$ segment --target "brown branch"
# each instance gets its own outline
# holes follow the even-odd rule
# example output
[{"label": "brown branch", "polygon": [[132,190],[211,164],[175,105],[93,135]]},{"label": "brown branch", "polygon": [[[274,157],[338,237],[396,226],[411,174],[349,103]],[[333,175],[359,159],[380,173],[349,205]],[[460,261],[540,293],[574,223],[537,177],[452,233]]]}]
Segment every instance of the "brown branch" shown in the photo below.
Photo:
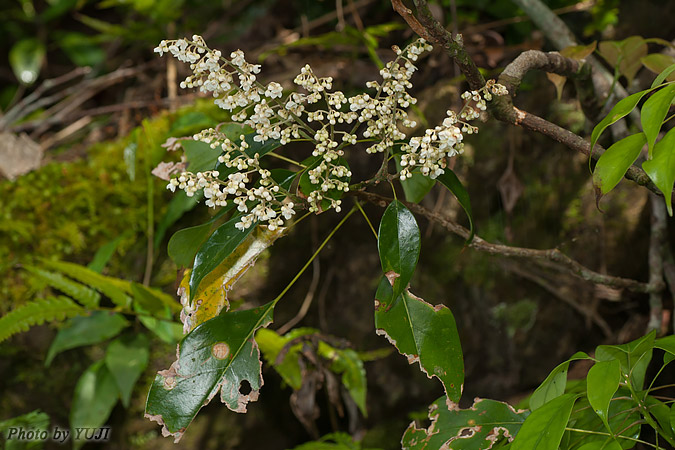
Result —
[{"label": "brown branch", "polygon": [[[488,242],[476,235],[468,246],[473,249],[495,255],[526,258],[537,261],[551,261],[555,263],[561,268],[577,277],[590,282],[610,286],[616,288],[625,288],[634,292],[647,293],[660,290],[661,286],[656,286],[635,280],[601,274],[586,267],[566,255],[557,249],[548,249],[544,250],[509,246],[500,244],[495,244]],[[403,201],[408,209],[442,226],[451,232],[465,239],[470,236],[470,231],[464,227],[450,220],[443,216],[420,205]],[[352,191],[348,193],[364,200],[385,208],[393,199],[363,191]]]},{"label": "brown branch", "polygon": [[433,44],[434,43],[441,45],[447,53],[459,67],[466,78],[468,83],[471,88],[477,90],[484,86],[485,80],[463,45],[462,34],[457,34],[453,36],[451,32],[447,30],[433,17],[426,0],[414,0],[418,18],[404,5],[401,0],[390,0],[395,11],[406,21],[413,31],[426,40]]},{"label": "brown branch", "polygon": [[[590,143],[572,132],[535,115],[514,107],[512,100],[523,77],[530,70],[539,69],[567,76],[581,76],[583,64],[570,58],[566,58],[556,53],[547,53],[536,51],[526,51],[508,65],[500,76],[498,82],[506,86],[510,95],[497,97],[491,103],[491,112],[499,120],[516,125],[529,130],[538,132],[555,140],[570,148],[586,155],[590,155]],[[648,189],[658,195],[662,195],[644,171],[633,164],[625,174],[626,178]],[[604,153],[604,149],[597,144],[591,157],[596,160]]]}]

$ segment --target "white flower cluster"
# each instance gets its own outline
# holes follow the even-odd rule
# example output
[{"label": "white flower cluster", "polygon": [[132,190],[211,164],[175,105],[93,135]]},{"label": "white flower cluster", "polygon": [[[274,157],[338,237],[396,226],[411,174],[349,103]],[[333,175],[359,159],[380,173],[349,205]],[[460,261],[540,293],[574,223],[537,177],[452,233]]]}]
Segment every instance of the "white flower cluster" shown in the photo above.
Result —
[{"label": "white flower cluster", "polygon": [[[487,109],[486,101],[492,100],[492,95],[506,95],[508,90],[502,85],[496,84],[494,80],[489,80],[484,87],[477,91],[464,92],[461,96],[466,102],[459,114],[449,110],[441,125],[431,129],[427,129],[423,137],[414,137],[410,139],[409,143],[402,146],[401,164],[402,168],[400,175],[401,179],[412,178],[412,170],[417,167],[422,174],[433,179],[444,173],[446,165],[446,157],[451,157],[463,153],[463,133],[474,134],[478,132],[478,128],[467,123],[467,121],[479,118],[480,112]],[[471,101],[475,102],[475,107],[469,105]]]},{"label": "white flower cluster", "polygon": [[[202,37],[196,35],[189,40],[162,41],[155,51],[161,55],[168,52],[179,60],[190,64],[192,72],[180,85],[184,88],[196,88],[213,96],[217,105],[233,113],[232,119],[250,126],[255,132],[254,141],[279,140],[282,146],[294,140],[310,140],[313,146],[312,155],[316,160],[306,169],[306,177],[315,188],[297,194],[305,197],[310,211],[319,212],[328,207],[340,212],[340,193],[348,191],[351,174],[343,159],[345,147],[358,143],[357,132],[361,126],[360,136],[372,144],[365,150],[369,153],[385,153],[387,159],[396,144],[402,146],[402,179],[409,178],[415,169],[433,178],[443,173],[446,157],[461,153],[463,133],[472,133],[478,130],[465,122],[476,118],[492,95],[502,95],[505,89],[491,81],[483,89],[465,94],[467,103],[459,115],[449,112],[442,125],[426,131],[423,137],[412,137],[407,144],[401,142],[406,136],[398,127],[415,127],[415,122],[408,119],[406,109],[418,101],[406,91],[412,87],[410,80],[416,69],[414,64],[421,54],[433,48],[420,38],[402,50],[394,46],[397,57],[380,71],[382,82],[370,81],[365,86],[376,91],[348,97],[333,88],[332,77],[318,77],[309,65],[304,66],[293,82],[306,92],[291,92],[284,98],[282,85],[274,81],[264,86],[257,79],[261,67],[247,62],[241,49],[232,52],[229,59],[223,57],[220,51],[208,49]],[[279,192],[280,187],[269,177],[269,172],[261,168],[258,155],[251,156],[246,153],[248,145],[242,136],[236,144],[216,129],[207,129],[193,138],[210,144],[211,148],[220,150],[219,162],[236,171],[222,181],[216,171],[193,174],[186,171],[167,185],[170,190],[183,189],[190,196],[202,188],[209,206],[224,206],[231,197],[239,210],[246,213],[240,224],[243,230],[261,221],[274,229],[294,214],[289,192]],[[468,105],[470,99],[476,103],[475,108]]]}]

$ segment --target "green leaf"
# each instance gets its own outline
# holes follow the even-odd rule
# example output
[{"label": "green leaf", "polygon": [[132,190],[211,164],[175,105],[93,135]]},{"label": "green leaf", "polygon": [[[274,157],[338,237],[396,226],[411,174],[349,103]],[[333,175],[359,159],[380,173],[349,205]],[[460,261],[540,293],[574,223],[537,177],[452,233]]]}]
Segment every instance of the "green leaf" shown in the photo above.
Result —
[{"label": "green leaf", "polygon": [[647,395],[644,401],[647,406],[647,410],[651,416],[655,418],[665,434],[675,439],[675,434],[670,421],[671,408],[665,403],[651,396]]},{"label": "green leaf", "polygon": [[633,164],[639,155],[646,141],[645,133],[638,133],[627,137],[615,143],[606,150],[598,160],[593,173],[593,182],[596,188],[600,192],[600,196],[605,194],[612,190],[621,180],[630,166]]},{"label": "green leaf", "polygon": [[646,370],[651,359],[655,342],[655,330],[647,335],[628,343],[620,345],[602,345],[597,347],[595,356],[598,361],[608,361],[614,359],[619,360],[622,372],[630,374],[630,379],[633,389],[638,390],[642,390],[644,382]]},{"label": "green leaf", "polygon": [[484,450],[492,448],[498,438],[517,435],[529,412],[525,411],[515,411],[513,407],[505,403],[487,399],[475,399],[473,406],[467,409],[460,409],[454,404],[448,407],[449,400],[444,396],[435,401],[429,408],[429,417],[431,424],[427,429],[417,428],[414,422],[407,429],[402,439],[402,447],[407,450],[458,449]]},{"label": "green leaf", "polygon": [[108,345],[105,358],[105,364],[115,380],[124,407],[128,408],[133,389],[138,379],[147,366],[149,358],[149,342],[145,334],[137,334],[117,338]]},{"label": "green leaf", "polygon": [[652,159],[643,162],[642,167],[649,177],[664,195],[665,200],[669,215],[673,217],[672,198],[673,189],[675,182],[675,128],[671,128],[662,139],[655,144]]},{"label": "green leaf", "polygon": [[[411,178],[407,178],[399,181],[403,189],[407,201],[414,203],[419,203],[433,187],[436,181],[417,172],[413,172]],[[399,173],[401,169],[400,162],[400,155],[395,155],[395,161],[397,170]]]},{"label": "green leaf", "polygon": [[124,239],[127,233],[119,236],[113,240],[106,243],[99,248],[95,254],[91,262],[86,267],[96,272],[101,273],[107,264],[122,240]]},{"label": "green leaf", "polygon": [[105,424],[119,397],[118,389],[114,378],[102,360],[92,364],[81,376],[76,385],[70,412],[70,422],[74,448],[80,448],[85,441],[76,441],[75,428],[97,428]]},{"label": "green leaf", "polygon": [[317,330],[305,328],[295,328],[285,335],[281,336],[274,331],[264,328],[260,328],[256,334],[256,340],[263,354],[265,359],[277,372],[286,384],[296,391],[301,388],[303,379],[299,353],[302,344],[293,345],[289,348],[281,361],[277,361],[278,355],[288,342],[297,337],[315,333]]},{"label": "green leaf", "polygon": [[46,282],[52,287],[71,297],[84,306],[92,309],[97,307],[100,300],[100,294],[94,290],[82,284],[69,279],[58,273],[51,272],[32,266],[23,266],[26,270]]},{"label": "green leaf", "polygon": [[[626,388],[620,387],[615,397],[610,403],[608,414],[610,428],[616,437],[616,441],[620,443],[622,448],[633,448],[636,442],[625,438],[639,438],[642,424],[640,412],[631,396],[630,391]],[[594,430],[599,432],[606,426],[590,405],[585,394],[577,402],[569,421],[575,429],[584,430]],[[570,442],[598,443],[609,446],[609,443],[614,441],[614,437],[608,437],[604,435],[592,435],[585,432],[569,431]]]},{"label": "green leaf", "polygon": [[381,220],[378,235],[378,248],[382,269],[393,288],[391,294],[390,302],[398,297],[408,285],[411,279],[418,261],[421,246],[420,241],[420,232],[414,216],[400,201],[394,200],[386,209]]},{"label": "green leaf", "polygon": [[567,373],[570,362],[582,359],[591,359],[585,352],[576,352],[571,358],[555,367],[547,377],[531,396],[529,401],[530,409],[533,411],[539,408],[548,402],[564,394],[567,382]]},{"label": "green leaf", "polygon": [[[160,318],[152,317],[145,315],[139,315],[139,320],[146,328],[152,332],[163,341],[170,344],[175,344],[181,340],[183,336],[183,327],[181,323],[176,322],[171,319],[171,314],[167,306],[163,314]],[[136,312],[143,314],[149,314],[149,312],[136,302],[134,302],[133,307]]]},{"label": "green leaf", "polygon": [[458,402],[463,389],[464,373],[462,350],[454,318],[451,311],[443,305],[434,306],[415,296],[406,290],[392,301],[392,288],[387,278],[383,277],[377,290],[375,302],[375,325],[377,334],[385,336],[398,350],[402,354],[407,357],[409,363],[419,362],[421,370],[430,378],[434,376],[442,382],[447,396],[454,402]]},{"label": "green leaf", "polygon": [[608,413],[610,401],[617,390],[622,379],[622,375],[619,361],[615,359],[607,361],[597,361],[589,371],[587,378],[587,396],[590,404],[611,433],[611,429],[608,422]]},{"label": "green leaf", "polygon": [[622,450],[621,445],[617,441],[611,440],[606,441],[596,441],[585,444],[578,448],[578,450]]},{"label": "green leaf", "polygon": [[81,314],[85,314],[86,310],[68,298],[63,296],[40,299],[27,303],[16,308],[0,318],[0,343],[17,333],[26,331],[32,326],[57,320],[61,320]]},{"label": "green leaf", "polygon": [[670,425],[672,430],[675,430],[675,404],[672,404],[670,409],[670,413],[669,417]]},{"label": "green leaf", "polygon": [[329,345],[325,341],[320,341],[318,347],[318,355],[331,362],[330,370],[337,374],[342,374],[341,381],[345,387],[363,415],[367,418],[366,399],[366,373],[362,361],[354,350],[350,349],[337,349]]},{"label": "green leaf", "polygon": [[468,193],[455,174],[452,170],[446,168],[443,173],[436,179],[449,189],[454,196],[455,196],[467,215],[469,221],[470,231],[470,235],[466,242],[467,246],[472,241],[474,234],[474,225],[470,200]]},{"label": "green leaf", "polygon": [[132,281],[132,290],[134,302],[139,304],[146,311],[152,315],[162,317],[167,306],[172,312],[177,313],[182,309],[179,303],[172,297],[156,289],[147,287],[141,284]]},{"label": "green leaf", "polygon": [[641,112],[641,121],[644,132],[647,138],[650,159],[652,157],[653,147],[664,120],[672,102],[675,97],[675,83],[666,86],[656,92],[648,98],[642,107]]},{"label": "green leaf", "polygon": [[178,266],[187,267],[191,267],[196,254],[201,246],[210,234],[214,223],[224,214],[232,209],[236,205],[230,201],[226,206],[221,208],[213,218],[203,224],[183,229],[178,231],[169,239],[167,250],[169,255]]},{"label": "green leaf", "polygon": [[9,52],[9,63],[15,75],[20,82],[25,85],[32,85],[38,78],[41,67],[43,63],[46,51],[44,44],[36,38],[27,38],[19,41],[13,45]]},{"label": "green leaf", "polygon": [[557,450],[561,441],[577,396],[573,394],[565,394],[552,400],[530,414],[523,424],[511,445],[511,450]]},{"label": "green leaf", "polygon": [[654,342],[654,347],[665,351],[664,358],[664,365],[675,359],[675,335],[671,335],[666,337],[658,339]]},{"label": "green leaf", "polygon": [[592,154],[593,149],[599,138],[606,128],[631,113],[643,96],[650,92],[653,89],[647,89],[631,95],[619,101],[602,121],[597,125],[594,128],[591,135],[590,154]]},{"label": "green leaf", "polygon": [[55,261],[43,260],[43,264],[53,269],[63,273],[97,290],[107,296],[117,305],[123,307],[129,307],[132,299],[126,294],[131,292],[131,287],[130,282],[116,278],[105,276],[83,266],[77,264],[60,261]]},{"label": "green leaf", "polygon": [[129,325],[128,321],[121,315],[116,313],[112,314],[104,311],[94,311],[88,316],[76,317],[70,320],[64,327],[60,329],[52,342],[47,354],[45,362],[46,367],[50,365],[54,357],[60,352],[82,346],[96,344],[111,338],[118,334]]},{"label": "green leaf", "polygon": [[671,81],[675,81],[675,75],[671,75],[674,70],[675,72],[675,58],[666,54],[654,53],[646,56],[641,59],[642,64],[650,70],[658,75],[651,86],[653,88],[658,86],[666,80]]},{"label": "green leaf", "polygon": [[191,302],[194,298],[201,281],[235,250],[248,236],[257,227],[253,225],[243,231],[236,228],[235,226],[241,219],[241,214],[237,214],[224,224],[219,227],[198,250],[195,259],[189,282],[189,298]]},{"label": "green leaf", "polygon": [[[231,410],[237,412],[246,412],[247,402],[256,400],[263,383],[259,350],[254,339],[254,334],[258,328],[266,326],[272,321],[273,302],[257,308],[224,313],[200,325],[183,338],[178,348],[178,358],[169,369],[158,373],[150,390],[146,405],[146,417],[162,425],[164,435],[172,434],[178,441],[200,409],[204,406],[220,391],[221,400]],[[240,386],[245,380],[249,383],[251,390],[248,395],[240,394]]]}]

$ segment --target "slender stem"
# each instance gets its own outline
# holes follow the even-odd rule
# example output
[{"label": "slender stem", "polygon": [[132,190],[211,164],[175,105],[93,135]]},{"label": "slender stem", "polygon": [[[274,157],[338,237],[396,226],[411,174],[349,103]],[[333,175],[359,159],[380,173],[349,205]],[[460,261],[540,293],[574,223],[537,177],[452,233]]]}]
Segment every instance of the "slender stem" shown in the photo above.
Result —
[{"label": "slender stem", "polygon": [[355,199],[355,203],[361,213],[369,226],[376,240],[378,239],[378,235],[374,228],[374,227],[363,209],[359,201]]},{"label": "slender stem", "polygon": [[272,302],[272,306],[276,305],[278,302],[287,292],[294,284],[304,272],[312,263],[313,261],[337,231],[346,221],[353,213],[357,211],[357,207],[355,205],[342,219],[323,241],[319,247],[312,256],[283,290]]},{"label": "slender stem", "polygon": [[143,156],[145,173],[147,178],[147,247],[146,262],[143,280],[143,285],[149,286],[153,269],[154,259],[154,177],[151,173],[149,157],[149,150],[152,145],[144,125],[143,127],[143,131],[148,148]]},{"label": "slender stem", "polygon": [[[599,435],[603,436],[612,437],[610,433],[594,431],[575,428],[570,427],[566,427],[565,430],[570,431],[589,434]],[[641,443],[657,449],[661,448],[646,441],[626,436],[618,436],[614,436],[617,438],[624,439],[632,441]]]},{"label": "slender stem", "polygon": [[307,168],[307,166],[296,161],[279,154],[273,152],[269,152],[267,155],[271,156],[276,158],[290,163],[305,169]]}]

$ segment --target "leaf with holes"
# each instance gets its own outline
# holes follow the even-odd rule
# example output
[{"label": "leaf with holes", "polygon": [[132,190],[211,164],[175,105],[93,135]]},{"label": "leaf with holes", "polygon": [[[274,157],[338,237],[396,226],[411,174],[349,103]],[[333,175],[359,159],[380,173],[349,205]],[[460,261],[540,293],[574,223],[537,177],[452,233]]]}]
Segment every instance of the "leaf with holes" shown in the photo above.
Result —
[{"label": "leaf with holes", "polygon": [[604,152],[598,160],[593,173],[593,182],[596,189],[598,199],[613,189],[621,180],[629,168],[635,161],[639,155],[646,141],[645,133],[639,133],[627,137],[617,142]]},{"label": "leaf with holes", "polygon": [[421,247],[420,240],[420,232],[414,216],[401,202],[394,200],[386,209],[381,220],[378,235],[378,248],[382,269],[392,288],[390,302],[398,297],[407,286],[411,279],[417,264]]},{"label": "leaf with holes", "polygon": [[668,131],[664,137],[655,144],[652,159],[643,162],[642,167],[643,169],[663,194],[665,200],[669,215],[673,217],[672,200],[672,194],[675,181],[675,127]]},{"label": "leaf with holes", "polygon": [[[163,426],[162,432],[164,436],[173,435],[176,443],[180,440],[186,429],[202,407],[209,403],[220,391],[220,399],[232,411],[244,413],[249,402],[257,400],[263,382],[261,370],[260,352],[254,338],[255,331],[271,323],[274,303],[272,302],[258,308],[224,313],[200,325],[182,339],[178,347],[177,353],[178,357],[168,370],[160,371],[153,382],[147,400],[145,417],[158,423]],[[248,382],[251,390],[247,395],[240,392],[243,382]]]},{"label": "leaf with holes", "polygon": [[383,277],[377,290],[375,302],[375,324],[377,334],[385,336],[410,363],[418,362],[422,371],[430,378],[435,377],[441,381],[449,399],[454,402],[459,401],[463,389],[464,373],[462,350],[454,317],[451,311],[443,305],[434,306],[413,295],[407,289],[392,301],[392,287],[387,278]]},{"label": "leaf with holes", "polygon": [[653,148],[665,118],[675,97],[675,82],[664,87],[656,92],[648,98],[642,107],[641,112],[641,121],[644,132],[647,138],[649,153],[649,157],[652,157]]},{"label": "leaf with holes", "polygon": [[511,450],[558,450],[561,441],[577,396],[573,394],[565,394],[552,400],[530,414],[523,424],[515,439],[511,445]]},{"label": "leaf with holes", "polygon": [[474,404],[468,409],[459,409],[458,405],[451,403],[449,409],[447,397],[441,397],[432,404],[429,409],[429,417],[431,424],[428,429],[417,428],[414,422],[410,424],[402,439],[403,450],[425,450],[448,449],[486,450],[491,448],[499,440],[505,439],[511,441],[518,432],[529,413],[528,411],[517,411],[509,405],[498,401],[478,398],[474,400]]}]

